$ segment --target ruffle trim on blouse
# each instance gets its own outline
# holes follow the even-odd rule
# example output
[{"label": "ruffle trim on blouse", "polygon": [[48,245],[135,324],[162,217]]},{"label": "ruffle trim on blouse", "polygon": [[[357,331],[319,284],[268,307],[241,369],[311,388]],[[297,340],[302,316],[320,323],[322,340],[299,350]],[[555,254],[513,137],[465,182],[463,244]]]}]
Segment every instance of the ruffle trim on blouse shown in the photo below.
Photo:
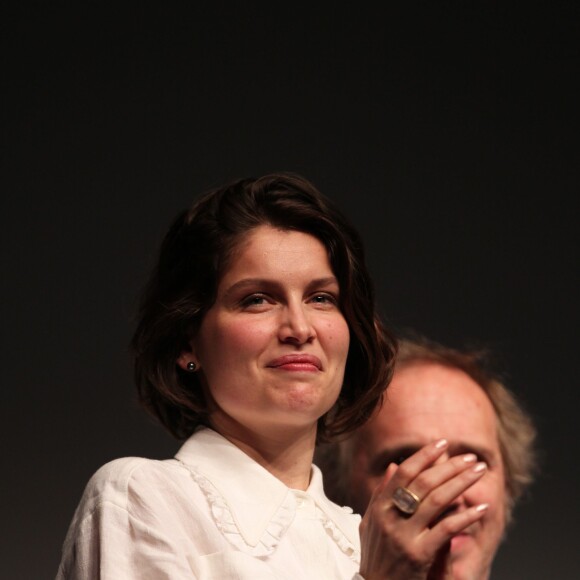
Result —
[{"label": "ruffle trim on blouse", "polygon": [[272,554],[286,531],[294,519],[295,509],[295,501],[291,493],[288,493],[282,504],[274,514],[256,545],[252,545],[247,542],[229,506],[224,498],[210,481],[191,467],[183,463],[182,464],[188,469],[206,497],[210,506],[212,516],[217,527],[230,543],[239,550],[256,557],[264,557]]},{"label": "ruffle trim on blouse", "polygon": [[343,553],[344,553],[353,561],[357,564],[360,564],[360,552],[334,522],[326,514],[326,513],[317,506],[316,509],[317,516],[322,522],[324,528],[327,533],[334,541]]},{"label": "ruffle trim on blouse", "polygon": [[[189,471],[207,499],[216,526],[231,544],[239,550],[256,557],[264,557],[272,554],[294,519],[296,508],[296,501],[292,493],[288,492],[283,502],[274,514],[256,545],[250,544],[246,539],[230,507],[213,483],[190,466],[177,459],[181,464]],[[348,538],[328,515],[316,504],[316,516],[321,522],[325,531],[332,539],[343,553],[356,563],[360,564],[360,551]]]}]

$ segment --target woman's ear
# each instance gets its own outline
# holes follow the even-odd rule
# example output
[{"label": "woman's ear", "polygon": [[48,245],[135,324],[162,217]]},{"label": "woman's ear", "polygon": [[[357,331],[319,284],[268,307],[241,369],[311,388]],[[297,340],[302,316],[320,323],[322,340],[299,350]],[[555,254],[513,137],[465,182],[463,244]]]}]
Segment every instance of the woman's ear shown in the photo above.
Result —
[{"label": "woman's ear", "polygon": [[200,367],[190,344],[190,348],[181,352],[176,361],[179,367],[183,370],[187,372],[193,372]]}]

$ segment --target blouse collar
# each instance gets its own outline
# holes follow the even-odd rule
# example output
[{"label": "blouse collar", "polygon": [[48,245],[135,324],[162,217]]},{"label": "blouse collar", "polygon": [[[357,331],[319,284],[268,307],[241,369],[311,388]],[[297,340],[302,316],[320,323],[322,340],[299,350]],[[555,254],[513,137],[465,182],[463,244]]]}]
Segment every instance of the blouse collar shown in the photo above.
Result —
[{"label": "blouse collar", "polygon": [[359,544],[358,531],[353,524],[352,509],[339,507],[326,498],[323,490],[322,475],[318,467],[312,465],[311,480],[306,493],[292,490],[223,436],[209,428],[202,428],[195,432],[183,445],[176,455],[176,459],[187,467],[208,498],[214,519],[220,529],[239,549],[240,539],[248,551],[257,556],[271,553],[293,520],[297,507],[296,496],[305,493],[310,496],[321,511],[324,526],[331,531],[331,535],[340,548],[356,559]]}]

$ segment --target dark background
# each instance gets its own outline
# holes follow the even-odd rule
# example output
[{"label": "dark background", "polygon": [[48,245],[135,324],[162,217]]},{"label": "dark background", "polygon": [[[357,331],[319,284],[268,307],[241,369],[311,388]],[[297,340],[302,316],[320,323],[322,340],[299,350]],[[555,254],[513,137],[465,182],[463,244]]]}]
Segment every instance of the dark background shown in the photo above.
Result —
[{"label": "dark background", "polygon": [[393,328],[413,327],[452,346],[481,341],[495,349],[510,383],[538,423],[543,471],[529,498],[516,512],[516,523],[498,557],[494,579],[573,579],[578,571],[578,412],[577,405],[578,251],[576,196],[580,182],[578,137],[579,11],[577,2],[524,3],[440,1],[371,10],[360,3],[328,6],[248,2],[239,4],[167,3],[156,9],[93,2],[5,6],[2,21],[2,286],[2,380],[1,577],[19,579],[54,578],[67,528],[88,477],[104,462],[123,455],[171,456],[178,445],[145,415],[135,401],[128,350],[137,298],[161,238],[174,215],[202,191],[232,178],[286,169],[302,173],[337,202],[363,232],[383,314]]}]

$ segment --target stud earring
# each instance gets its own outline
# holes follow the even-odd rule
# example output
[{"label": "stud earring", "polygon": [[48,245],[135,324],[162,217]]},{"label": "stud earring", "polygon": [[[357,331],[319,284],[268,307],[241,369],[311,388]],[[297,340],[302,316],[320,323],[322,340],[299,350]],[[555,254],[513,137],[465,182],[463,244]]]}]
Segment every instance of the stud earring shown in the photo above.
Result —
[{"label": "stud earring", "polygon": [[197,370],[197,366],[195,362],[191,361],[186,364],[187,371],[192,373],[196,371]]}]

